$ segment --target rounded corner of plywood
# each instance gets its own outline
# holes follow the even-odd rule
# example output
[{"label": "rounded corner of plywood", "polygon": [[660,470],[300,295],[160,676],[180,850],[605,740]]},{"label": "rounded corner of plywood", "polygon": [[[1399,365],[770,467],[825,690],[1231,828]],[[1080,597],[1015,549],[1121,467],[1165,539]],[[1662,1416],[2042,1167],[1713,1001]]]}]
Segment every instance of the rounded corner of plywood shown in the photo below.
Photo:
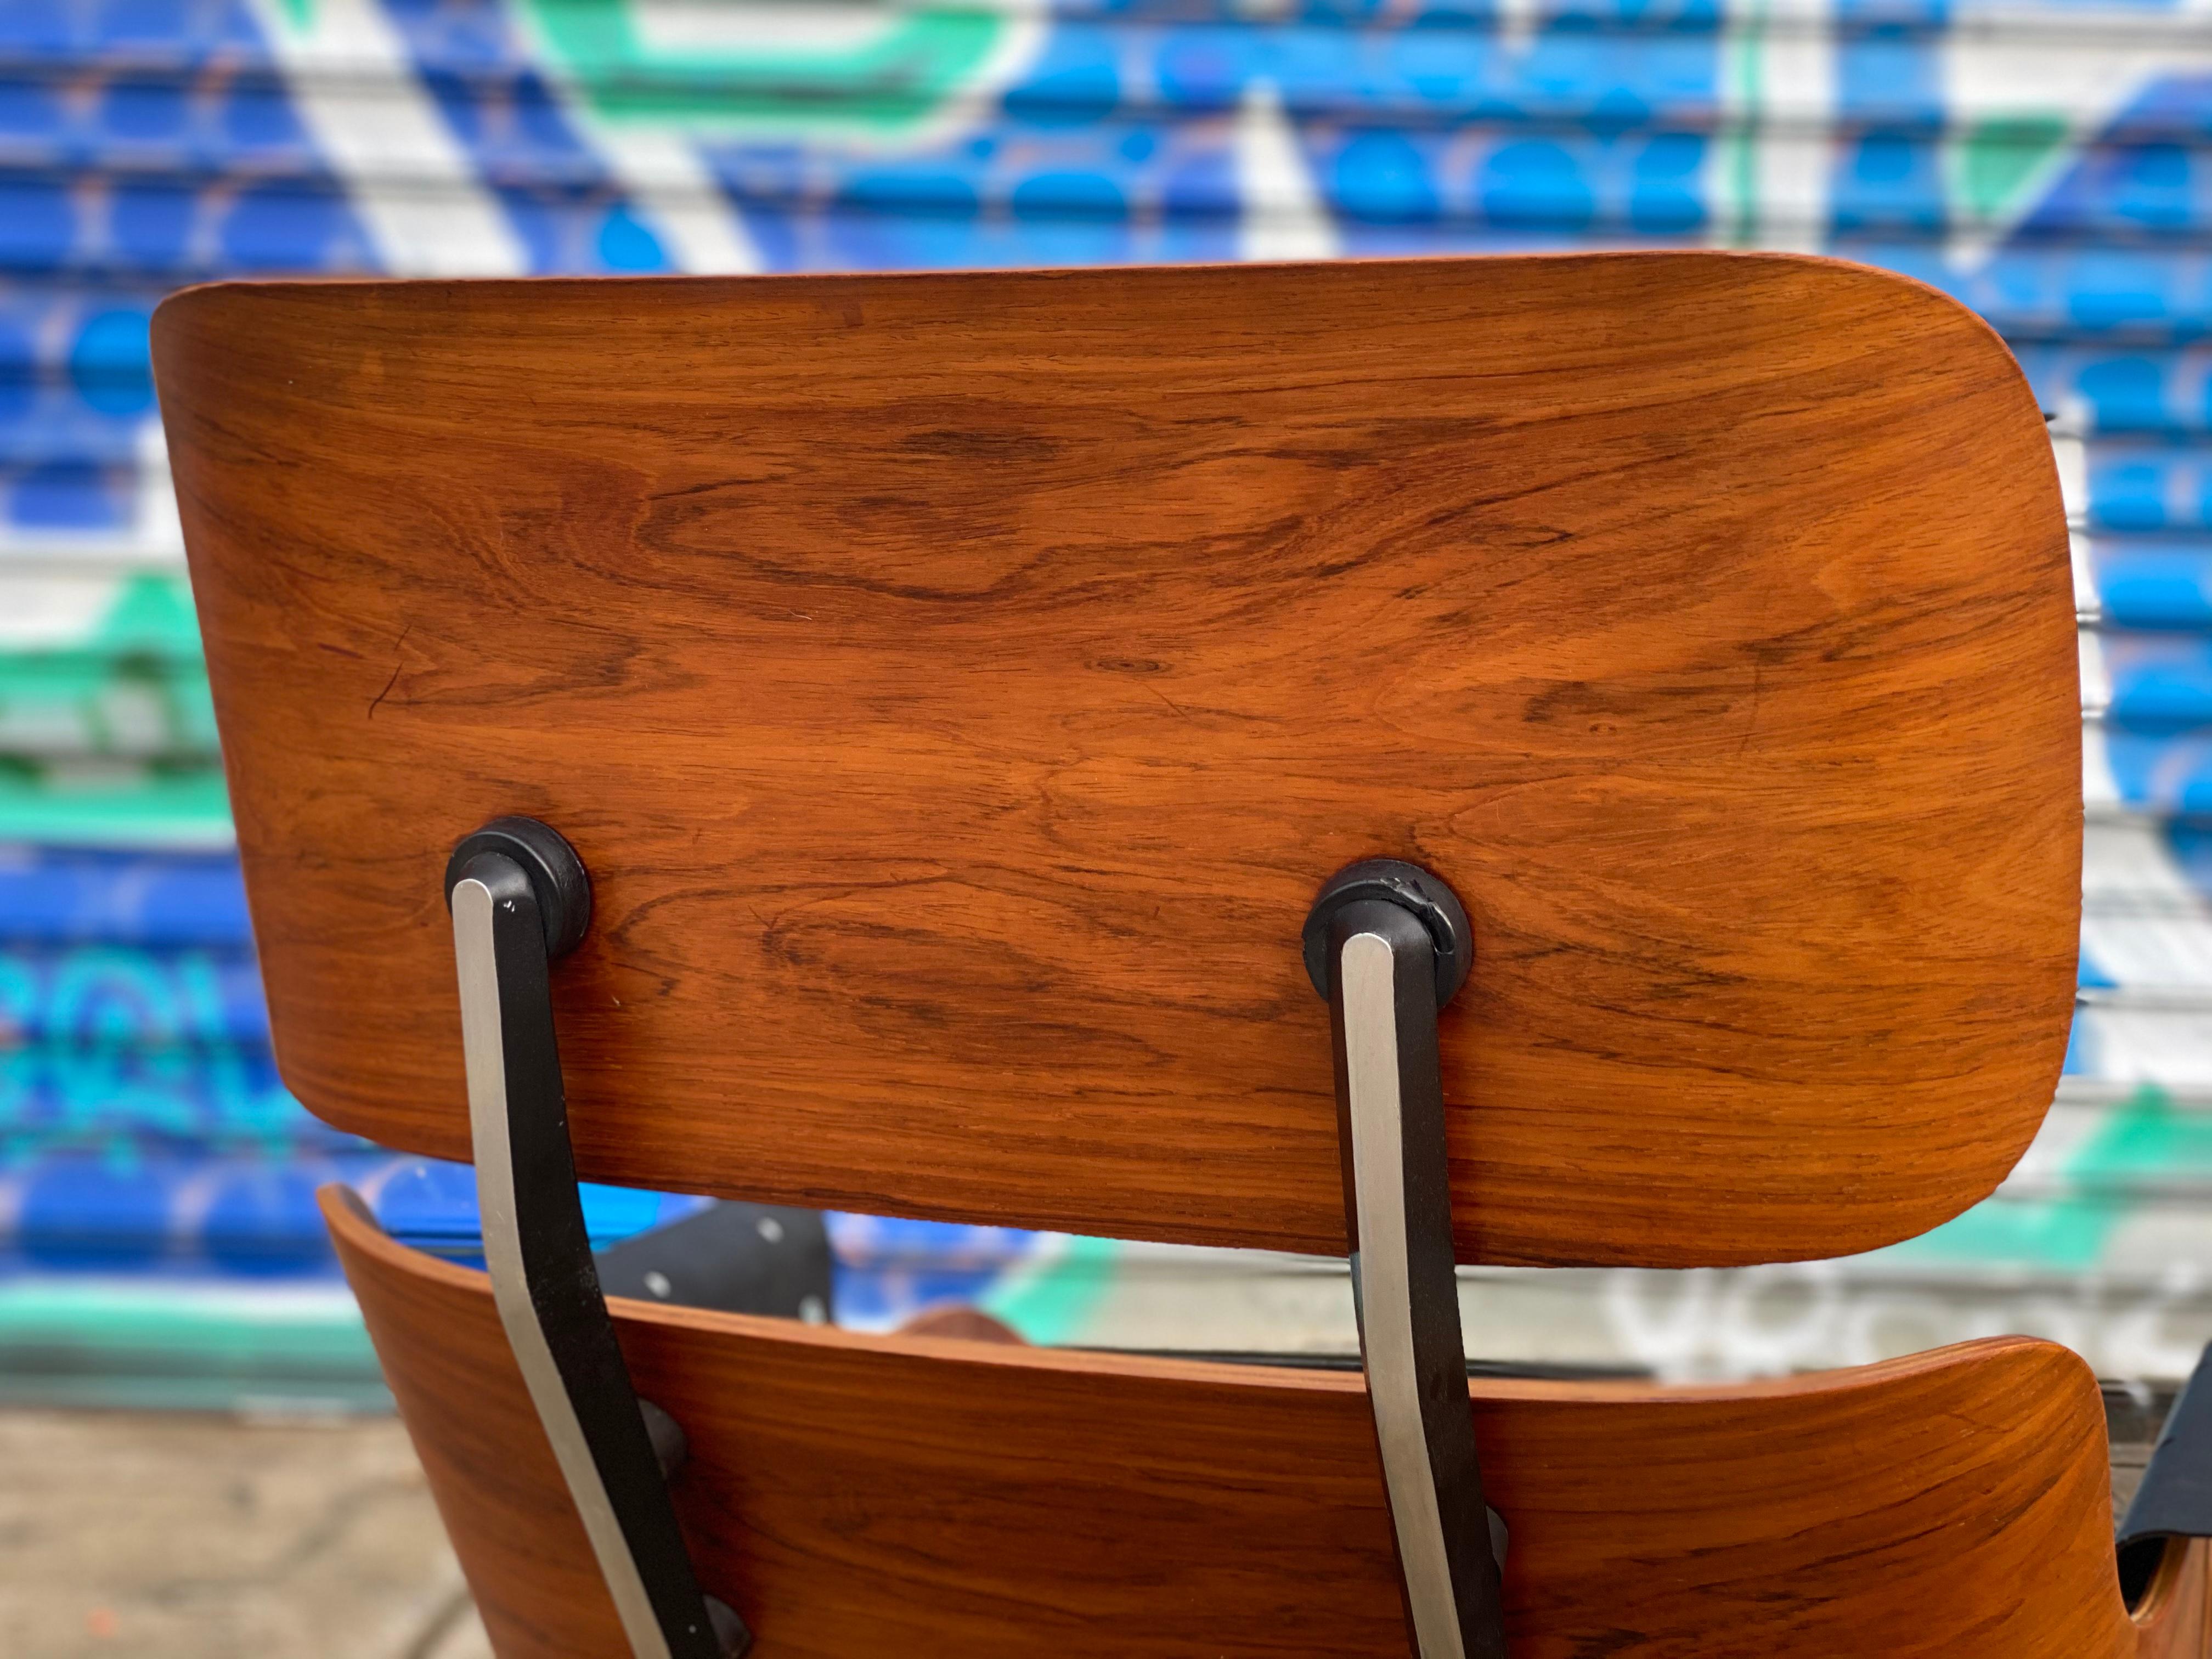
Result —
[{"label": "rounded corner of plywood", "polygon": [[180,345],[185,334],[204,327],[210,315],[218,315],[233,303],[237,291],[256,285],[232,278],[193,283],[167,293],[155,307],[149,319],[150,346],[158,380],[165,364]]}]

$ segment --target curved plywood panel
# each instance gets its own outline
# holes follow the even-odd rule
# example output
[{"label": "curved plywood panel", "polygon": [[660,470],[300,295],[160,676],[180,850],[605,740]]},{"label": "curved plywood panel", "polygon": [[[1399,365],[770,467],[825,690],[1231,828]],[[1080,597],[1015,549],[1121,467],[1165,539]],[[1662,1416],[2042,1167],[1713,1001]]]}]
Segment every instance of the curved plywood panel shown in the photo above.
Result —
[{"label": "curved plywood panel", "polygon": [[[639,1392],[678,1417],[691,1452],[672,1489],[702,1581],[744,1610],[762,1659],[898,1654],[917,1659],[1240,1659],[1404,1655],[1407,1650],[1370,1418],[1358,1376],[1111,1357],[943,1340],[870,1338],[783,1322],[620,1302],[616,1322]],[[1871,1654],[1966,1659],[2122,1659],[2138,1651],[2114,1570],[2101,1401],[2087,1368],[2055,1345],[2003,1338],[1844,1373],[1709,1389],[1484,1380],[1471,1385],[1487,1494],[1512,1529],[1504,1585],[1514,1659],[1569,1659],[1620,1651],[1668,1659],[1857,1659]],[[506,1346],[483,1277],[399,1248],[332,1188],[324,1211],[501,1659],[586,1659],[623,1650],[619,1630]],[[2160,1591],[2148,1655],[2202,1651],[2202,1561]]]},{"label": "curved plywood panel", "polygon": [[1814,259],[1676,254],[1280,268],[592,283],[217,286],[169,301],[156,320],[155,356],[284,1078],[330,1121],[410,1150],[466,1156],[458,1021],[438,873],[452,841],[495,813],[532,812],[572,836],[597,881],[598,922],[556,981],[580,1167],[592,1179],[1134,1237],[1343,1249],[1327,1021],[1299,967],[1297,927],[1321,879],[1359,855],[1413,858],[1451,880],[1474,915],[1480,959],[1443,1033],[1460,1253],[1468,1261],[1687,1264],[1839,1254],[1923,1231],[1989,1191],[2028,1141],[2057,1076],[2072,994],[2079,861],[2079,734],[2065,526],[2039,416],[2002,344],[1953,302],[1903,279]]}]

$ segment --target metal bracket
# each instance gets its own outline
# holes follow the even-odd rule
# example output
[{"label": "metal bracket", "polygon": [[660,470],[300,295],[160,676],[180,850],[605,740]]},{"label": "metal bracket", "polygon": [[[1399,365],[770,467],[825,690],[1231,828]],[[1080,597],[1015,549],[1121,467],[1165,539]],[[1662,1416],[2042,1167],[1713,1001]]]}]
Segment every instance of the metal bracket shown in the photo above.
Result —
[{"label": "metal bracket", "polygon": [[577,1188],[551,1006],[550,962],[580,940],[590,922],[590,890],[583,865],[562,836],[535,819],[497,819],[459,843],[447,868],[444,887],[452,914],[472,1137],[485,1255],[498,1314],[636,1659],[731,1659],[750,1647],[750,1632],[730,1607],[702,1594],[677,1523],[665,1481],[681,1453],[681,1428],[635,1394],[599,1286]]},{"label": "metal bracket", "polygon": [[834,1319],[834,1269],[828,1230],[820,1211],[722,1200],[683,1219],[631,1237],[595,1252],[596,1270],[604,1294],[678,1305],[826,1324]]},{"label": "metal bracket", "polygon": [[1307,969],[1332,1009],[1337,1101],[1352,1272],[1362,1349],[1413,1644],[1421,1659],[1505,1659],[1500,1575],[1504,1524],[1485,1504],[1470,1407],[1457,1296],[1438,1044],[1438,1011],[1465,980],[1473,963],[1472,933],[1463,908],[1446,884],[1419,867],[1390,860],[1350,866],[1324,885],[1303,931]]}]

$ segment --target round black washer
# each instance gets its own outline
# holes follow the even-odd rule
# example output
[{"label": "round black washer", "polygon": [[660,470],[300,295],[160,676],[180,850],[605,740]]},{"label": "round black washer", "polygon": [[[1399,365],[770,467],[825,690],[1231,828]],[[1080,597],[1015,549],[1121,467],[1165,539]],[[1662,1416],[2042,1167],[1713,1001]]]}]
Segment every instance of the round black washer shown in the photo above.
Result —
[{"label": "round black washer", "polygon": [[1437,945],[1437,998],[1440,1008],[1449,1002],[1470,974],[1474,955],[1472,929],[1467,913],[1449,885],[1431,872],[1407,862],[1390,858],[1360,860],[1339,872],[1322,885],[1303,929],[1303,951],[1308,974],[1317,992],[1328,997],[1327,953],[1328,929],[1334,915],[1346,905],[1363,900],[1379,900],[1400,905],[1419,919]]},{"label": "round black washer", "polygon": [[450,909],[452,891],[471,859],[486,853],[502,854],[518,863],[530,880],[541,912],[549,957],[562,956],[585,937],[591,920],[592,902],[590,880],[580,860],[566,839],[549,824],[527,817],[503,817],[493,820],[462,839],[455,847],[445,871],[445,889]]}]

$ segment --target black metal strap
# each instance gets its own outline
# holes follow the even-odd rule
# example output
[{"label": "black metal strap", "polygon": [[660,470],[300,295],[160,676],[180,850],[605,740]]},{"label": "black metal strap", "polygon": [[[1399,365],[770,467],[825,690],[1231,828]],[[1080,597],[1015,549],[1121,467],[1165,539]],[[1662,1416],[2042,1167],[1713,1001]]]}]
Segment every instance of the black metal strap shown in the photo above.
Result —
[{"label": "black metal strap", "polygon": [[1352,866],[1325,886],[1305,930],[1308,967],[1332,1009],[1338,1112],[1355,1304],[1414,1649],[1425,1659],[1505,1659],[1499,1567],[1504,1526],[1485,1502],[1469,1401],[1457,1292],[1437,1030],[1437,1011],[1465,979],[1473,953],[1466,915],[1444,884],[1413,866],[1376,860]]},{"label": "black metal strap", "polygon": [[500,1316],[636,1659],[729,1659],[750,1645],[750,1634],[733,1612],[702,1593],[666,1492],[665,1466],[681,1443],[665,1414],[638,1401],[617,1344],[594,1266],[576,1182],[550,999],[550,957],[580,937],[589,915],[582,864],[556,832],[532,820],[501,819],[462,842],[447,872],[447,895],[453,915],[485,1257]]}]

